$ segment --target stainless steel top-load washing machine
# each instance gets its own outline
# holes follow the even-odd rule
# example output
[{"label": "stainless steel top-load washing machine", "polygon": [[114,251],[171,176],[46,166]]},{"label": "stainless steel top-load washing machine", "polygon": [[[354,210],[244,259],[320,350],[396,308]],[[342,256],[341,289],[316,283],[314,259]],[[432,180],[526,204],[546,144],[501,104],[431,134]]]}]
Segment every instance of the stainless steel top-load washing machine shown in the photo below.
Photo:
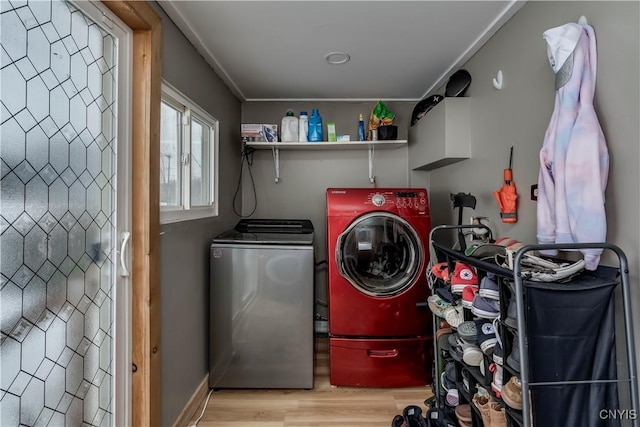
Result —
[{"label": "stainless steel top-load washing machine", "polygon": [[314,229],[310,220],[242,219],[234,229],[217,236],[213,241],[210,251],[210,370],[209,385],[213,388],[313,388],[314,288]]}]

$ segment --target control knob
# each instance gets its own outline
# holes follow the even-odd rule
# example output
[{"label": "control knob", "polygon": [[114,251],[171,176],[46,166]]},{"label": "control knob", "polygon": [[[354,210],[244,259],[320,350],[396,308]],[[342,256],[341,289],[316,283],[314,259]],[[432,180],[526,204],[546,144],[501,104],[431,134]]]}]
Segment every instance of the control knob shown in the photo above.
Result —
[{"label": "control knob", "polygon": [[379,207],[383,206],[385,202],[385,198],[382,194],[378,193],[377,193],[372,196],[372,202],[375,206]]}]

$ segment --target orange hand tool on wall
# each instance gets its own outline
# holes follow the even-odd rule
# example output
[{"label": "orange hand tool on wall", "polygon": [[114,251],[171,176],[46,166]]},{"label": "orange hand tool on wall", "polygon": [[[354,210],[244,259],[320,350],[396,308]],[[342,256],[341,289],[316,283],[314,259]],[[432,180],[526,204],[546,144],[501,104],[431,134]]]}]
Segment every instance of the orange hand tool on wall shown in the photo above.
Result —
[{"label": "orange hand tool on wall", "polygon": [[510,152],[509,168],[504,170],[503,175],[504,182],[502,186],[499,190],[495,190],[493,193],[499,205],[502,222],[507,223],[513,223],[517,222],[517,196],[516,187],[513,178],[512,168],[513,152],[513,147],[512,145]]}]

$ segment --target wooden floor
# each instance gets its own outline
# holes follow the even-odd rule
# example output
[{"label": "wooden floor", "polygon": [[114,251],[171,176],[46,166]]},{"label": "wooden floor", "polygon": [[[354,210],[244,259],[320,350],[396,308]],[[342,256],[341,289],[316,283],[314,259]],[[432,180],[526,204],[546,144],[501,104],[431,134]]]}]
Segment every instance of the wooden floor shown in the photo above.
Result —
[{"label": "wooden floor", "polygon": [[[198,422],[198,427],[366,427],[390,427],[394,415],[402,413],[402,409],[411,404],[420,406],[426,412],[424,401],[432,395],[430,387],[384,389],[340,387],[334,387],[329,384],[328,338],[317,338],[314,386],[314,390],[219,390],[212,393],[202,419]],[[193,424],[202,411],[200,406],[189,425]]]}]

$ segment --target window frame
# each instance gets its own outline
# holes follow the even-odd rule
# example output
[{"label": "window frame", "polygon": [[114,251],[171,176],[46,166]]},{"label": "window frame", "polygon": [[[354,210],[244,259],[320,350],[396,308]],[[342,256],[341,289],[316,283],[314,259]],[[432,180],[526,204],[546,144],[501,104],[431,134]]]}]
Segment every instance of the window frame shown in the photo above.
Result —
[{"label": "window frame", "polygon": [[[218,192],[219,172],[218,168],[219,138],[219,121],[194,102],[164,80],[162,82],[161,101],[182,112],[183,121],[181,133],[182,139],[180,143],[180,159],[186,157],[188,161],[178,160],[181,164],[180,206],[160,206],[160,223],[163,224],[218,216]],[[209,136],[209,151],[210,159],[207,163],[210,173],[208,184],[211,203],[206,206],[192,206],[191,201],[191,162],[192,153],[191,140],[192,136],[191,124],[194,117],[199,123],[209,126],[211,130]]]}]

